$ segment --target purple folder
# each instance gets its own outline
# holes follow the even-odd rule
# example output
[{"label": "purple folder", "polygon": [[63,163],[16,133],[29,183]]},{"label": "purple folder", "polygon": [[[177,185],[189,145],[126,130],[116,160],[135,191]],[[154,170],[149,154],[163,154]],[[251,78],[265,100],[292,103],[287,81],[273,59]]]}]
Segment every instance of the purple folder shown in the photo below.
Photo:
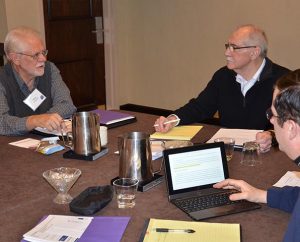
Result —
[{"label": "purple folder", "polygon": [[125,113],[115,111],[105,110],[96,109],[91,112],[97,113],[100,117],[100,124],[103,125],[108,126],[106,127],[111,128],[123,125],[130,123],[132,123],[136,121],[136,117],[135,117],[132,115]]},{"label": "purple folder", "polygon": [[[94,218],[78,241],[79,242],[117,242],[121,241],[121,239],[130,219],[130,217],[102,217],[98,216]],[[21,242],[27,242],[26,240],[22,239]]]},{"label": "purple folder", "polygon": [[106,241],[113,242],[117,242],[121,241],[122,236],[130,219],[130,217],[94,217],[94,218],[91,223],[81,237],[78,242],[108,242]]}]

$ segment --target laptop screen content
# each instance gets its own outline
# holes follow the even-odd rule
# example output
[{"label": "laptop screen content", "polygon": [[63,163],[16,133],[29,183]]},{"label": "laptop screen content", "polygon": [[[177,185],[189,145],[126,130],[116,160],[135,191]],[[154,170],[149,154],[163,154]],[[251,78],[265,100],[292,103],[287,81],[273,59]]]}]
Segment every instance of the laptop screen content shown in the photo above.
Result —
[{"label": "laptop screen content", "polygon": [[176,194],[176,193],[185,192],[212,187],[212,185],[227,178],[228,178],[228,172],[227,163],[224,150],[223,143],[213,143],[197,146],[186,147],[170,150],[166,150],[164,154],[169,195]]},{"label": "laptop screen content", "polygon": [[213,148],[211,149],[194,151],[186,153],[173,154],[169,156],[170,164],[171,177],[174,190],[182,189],[199,186],[215,183],[225,179],[223,169],[221,153],[219,148]]}]

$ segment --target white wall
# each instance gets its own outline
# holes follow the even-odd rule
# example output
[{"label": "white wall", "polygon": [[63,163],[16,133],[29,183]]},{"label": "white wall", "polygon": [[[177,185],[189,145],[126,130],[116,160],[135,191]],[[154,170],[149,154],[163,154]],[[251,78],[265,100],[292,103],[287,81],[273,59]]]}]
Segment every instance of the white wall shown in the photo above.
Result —
[{"label": "white wall", "polygon": [[[262,27],[266,32],[269,38],[269,57],[274,61],[289,68],[294,69],[299,67],[298,53],[300,48],[300,37],[299,18],[300,0],[255,0],[249,1],[229,0],[103,0],[111,5],[112,26],[108,31],[114,45],[110,53],[112,57],[111,63],[113,68],[107,77],[107,81],[110,88],[108,96],[113,96],[114,100],[109,102],[114,108],[121,104],[130,103],[172,109],[179,107],[198,94],[205,86],[210,79],[214,71],[225,64],[224,57],[224,45],[230,32],[238,25],[252,23]],[[42,0],[0,0],[0,38],[4,38],[7,30],[19,25],[28,25],[44,33]],[[7,17],[5,23],[5,13]]]},{"label": "white wall", "polygon": [[300,1],[296,0],[254,0],[250,1],[230,0],[223,1],[217,0],[204,1],[196,0],[114,0],[117,52],[117,81],[119,92],[119,104],[132,103],[170,109],[174,109],[182,105],[192,97],[197,95],[205,86],[210,79],[215,70],[225,64],[224,57],[224,45],[230,32],[238,25],[249,23],[256,24],[265,30],[269,38],[269,56],[273,61],[293,69],[299,67],[298,53],[300,48],[300,39],[299,17]]},{"label": "white wall", "polygon": [[[44,31],[43,8],[43,0],[0,0],[0,15],[1,13],[0,21],[5,15],[5,19],[1,26],[0,23],[0,41],[3,42],[6,34],[9,30],[15,27],[23,25],[25,26],[29,26],[39,31],[44,36]],[[3,11],[3,17],[1,16]]]}]

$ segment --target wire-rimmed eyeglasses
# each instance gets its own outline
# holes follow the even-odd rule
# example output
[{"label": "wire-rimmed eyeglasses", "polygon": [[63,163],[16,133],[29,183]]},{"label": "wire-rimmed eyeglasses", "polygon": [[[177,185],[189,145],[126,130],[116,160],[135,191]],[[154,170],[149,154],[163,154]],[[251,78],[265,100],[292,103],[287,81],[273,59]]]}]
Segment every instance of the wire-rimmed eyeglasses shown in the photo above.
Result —
[{"label": "wire-rimmed eyeglasses", "polygon": [[225,47],[226,51],[228,49],[232,52],[234,52],[235,50],[244,49],[251,48],[255,48],[258,46],[237,46],[233,44],[227,43],[226,42]]},{"label": "wire-rimmed eyeglasses", "polygon": [[33,60],[38,60],[39,56],[42,55],[45,57],[47,56],[48,52],[48,50],[44,50],[40,52],[38,52],[32,55],[23,53],[21,52],[16,53],[19,54],[31,57]]},{"label": "wire-rimmed eyeglasses", "polygon": [[273,117],[279,118],[279,116],[278,115],[274,115],[274,114],[271,108],[269,108],[268,110],[267,108],[266,115],[267,119],[269,120]]}]

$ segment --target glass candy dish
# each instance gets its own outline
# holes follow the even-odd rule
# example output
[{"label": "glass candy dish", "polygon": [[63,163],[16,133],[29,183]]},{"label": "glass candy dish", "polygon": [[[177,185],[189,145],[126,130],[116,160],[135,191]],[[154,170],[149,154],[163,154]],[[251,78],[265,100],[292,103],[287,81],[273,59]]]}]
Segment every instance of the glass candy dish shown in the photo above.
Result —
[{"label": "glass candy dish", "polygon": [[67,204],[71,202],[73,198],[67,193],[77,180],[81,174],[80,170],[76,168],[60,167],[61,168],[56,168],[48,170],[44,172],[43,171],[43,176],[52,186],[58,193],[58,195],[54,198],[53,202],[60,204]]}]

